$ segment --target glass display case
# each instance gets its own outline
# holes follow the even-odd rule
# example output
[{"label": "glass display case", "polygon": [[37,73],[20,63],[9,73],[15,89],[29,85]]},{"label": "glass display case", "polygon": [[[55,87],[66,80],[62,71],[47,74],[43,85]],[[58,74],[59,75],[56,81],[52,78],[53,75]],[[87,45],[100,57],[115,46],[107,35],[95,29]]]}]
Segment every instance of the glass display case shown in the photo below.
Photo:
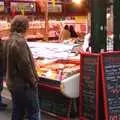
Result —
[{"label": "glass display case", "polygon": [[59,43],[52,43],[34,42],[28,42],[28,44],[32,52],[33,56],[35,60],[36,69],[39,77],[40,77],[40,83],[45,85],[51,87],[51,86],[59,89],[62,94],[67,95],[65,96],[71,98],[75,98],[79,97],[79,83],[80,77],[79,79],[80,73],[80,56],[76,57],[76,55],[75,53],[71,53],[73,49],[76,45],[75,44],[71,45]]}]

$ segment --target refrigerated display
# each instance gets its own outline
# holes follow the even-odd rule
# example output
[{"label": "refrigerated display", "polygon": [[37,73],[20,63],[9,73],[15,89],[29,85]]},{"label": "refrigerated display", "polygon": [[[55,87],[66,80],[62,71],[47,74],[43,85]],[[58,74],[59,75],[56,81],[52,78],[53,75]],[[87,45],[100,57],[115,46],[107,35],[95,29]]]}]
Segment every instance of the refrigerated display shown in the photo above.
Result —
[{"label": "refrigerated display", "polygon": [[[80,59],[79,54],[77,58],[75,53],[71,53],[73,49],[76,45],[75,44],[73,45],[53,43],[48,43],[32,42],[28,42],[28,44],[32,52],[33,56],[35,60],[35,64],[38,75],[40,80],[39,81],[39,90],[40,102],[41,110],[45,112],[46,113],[51,114],[58,117],[59,118],[64,118],[66,119],[70,117],[71,113],[75,113],[78,111],[78,107],[77,102],[79,98],[79,90],[80,82],[79,84],[80,78]],[[73,110],[73,112],[70,111]]]}]

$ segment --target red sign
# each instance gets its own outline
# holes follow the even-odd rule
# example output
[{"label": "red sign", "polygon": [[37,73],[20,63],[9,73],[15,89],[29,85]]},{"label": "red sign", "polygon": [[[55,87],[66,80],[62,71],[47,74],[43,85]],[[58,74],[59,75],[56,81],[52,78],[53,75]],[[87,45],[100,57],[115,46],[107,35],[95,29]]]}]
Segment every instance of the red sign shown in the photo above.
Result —
[{"label": "red sign", "polygon": [[87,24],[80,24],[80,30],[82,33],[86,33],[88,31],[87,28]]}]

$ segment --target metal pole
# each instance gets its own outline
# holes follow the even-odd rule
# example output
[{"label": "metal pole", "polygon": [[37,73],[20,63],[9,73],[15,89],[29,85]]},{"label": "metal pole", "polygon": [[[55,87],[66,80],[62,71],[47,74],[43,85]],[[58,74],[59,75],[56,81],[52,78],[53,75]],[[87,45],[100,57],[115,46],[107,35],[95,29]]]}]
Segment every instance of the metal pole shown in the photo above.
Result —
[{"label": "metal pole", "polygon": [[106,50],[106,4],[105,0],[101,2],[101,0],[91,0],[91,36],[92,44],[91,42],[92,46],[92,52],[96,52],[97,53],[101,51],[102,49],[105,50]]},{"label": "metal pole", "polygon": [[120,0],[113,0],[113,14],[114,22],[113,26],[115,27],[113,27],[114,31],[113,29],[114,37],[114,50],[116,51],[120,50]]}]

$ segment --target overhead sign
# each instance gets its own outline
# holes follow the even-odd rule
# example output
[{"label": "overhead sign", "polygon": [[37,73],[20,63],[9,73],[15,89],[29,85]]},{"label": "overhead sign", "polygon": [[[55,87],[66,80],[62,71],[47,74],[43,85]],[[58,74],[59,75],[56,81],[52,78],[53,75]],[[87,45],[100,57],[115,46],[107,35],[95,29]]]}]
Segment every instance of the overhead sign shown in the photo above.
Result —
[{"label": "overhead sign", "polygon": [[0,1],[0,12],[3,12],[4,10],[4,2],[2,1]]},{"label": "overhead sign", "polygon": [[21,9],[24,9],[25,12],[36,12],[36,3],[34,2],[11,2],[11,7],[10,7],[12,12],[13,8],[14,10],[15,8],[16,12],[21,12]]},{"label": "overhead sign", "polygon": [[53,2],[58,3],[62,3],[64,1],[62,0],[48,0],[49,3]]},{"label": "overhead sign", "polygon": [[48,12],[51,13],[61,13],[62,11],[62,5],[60,4],[56,4],[54,7],[52,4],[48,4]]}]

